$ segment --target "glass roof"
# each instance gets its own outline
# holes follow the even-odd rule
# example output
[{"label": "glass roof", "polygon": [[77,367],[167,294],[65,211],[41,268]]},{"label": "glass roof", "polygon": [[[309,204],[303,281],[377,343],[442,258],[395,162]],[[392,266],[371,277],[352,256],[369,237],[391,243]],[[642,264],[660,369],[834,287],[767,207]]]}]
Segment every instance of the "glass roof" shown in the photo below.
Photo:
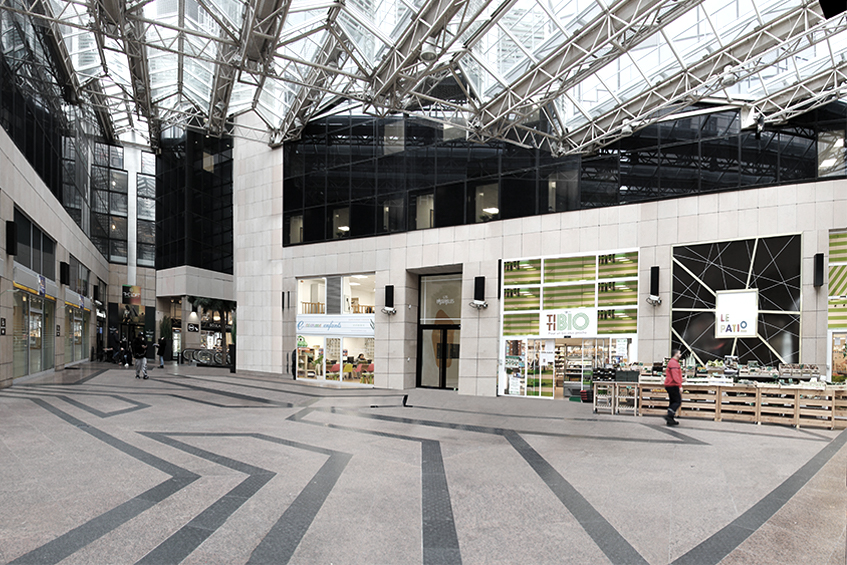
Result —
[{"label": "glass roof", "polygon": [[363,112],[379,114],[402,112],[454,125],[478,140],[501,139],[527,146],[548,146],[557,153],[591,152],[650,123],[696,107],[744,106],[763,123],[782,121],[825,101],[844,97],[847,68],[847,15],[824,19],[817,0],[555,0],[346,0],[153,0],[131,3],[114,0],[31,2],[0,0],[0,7],[51,22],[51,31],[65,48],[64,65],[81,95],[110,115],[116,140],[156,142],[157,131],[177,125],[201,128],[215,135],[231,129],[237,115],[253,112],[262,120],[271,144],[297,137],[309,119],[344,101],[359,104]]}]

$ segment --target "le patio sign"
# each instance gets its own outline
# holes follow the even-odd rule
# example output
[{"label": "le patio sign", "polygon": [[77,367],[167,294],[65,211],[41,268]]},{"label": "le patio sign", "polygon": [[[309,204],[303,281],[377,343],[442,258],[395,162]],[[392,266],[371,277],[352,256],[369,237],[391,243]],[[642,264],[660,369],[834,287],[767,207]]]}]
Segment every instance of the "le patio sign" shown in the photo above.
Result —
[{"label": "le patio sign", "polygon": [[757,337],[758,303],[758,288],[732,291],[716,291],[715,335],[716,339],[744,338]]}]

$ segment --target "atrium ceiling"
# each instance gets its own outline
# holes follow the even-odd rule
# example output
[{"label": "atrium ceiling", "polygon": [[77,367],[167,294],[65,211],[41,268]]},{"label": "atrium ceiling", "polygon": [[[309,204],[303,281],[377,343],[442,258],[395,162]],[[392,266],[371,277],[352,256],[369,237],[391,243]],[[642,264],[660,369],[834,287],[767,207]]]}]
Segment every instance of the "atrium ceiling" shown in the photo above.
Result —
[{"label": "atrium ceiling", "polygon": [[161,132],[171,127],[194,127],[215,136],[230,130],[237,115],[254,112],[266,127],[238,132],[275,145],[297,137],[311,118],[341,109],[376,115],[404,113],[463,129],[472,140],[502,139],[523,146],[545,147],[557,155],[593,152],[647,125],[692,114],[740,108],[743,127],[763,128],[843,97],[847,88],[847,14],[825,18],[817,0],[343,0],[0,0],[0,11],[25,15],[49,36],[75,98],[89,101],[108,121],[114,141],[128,140],[134,133],[155,146]]}]

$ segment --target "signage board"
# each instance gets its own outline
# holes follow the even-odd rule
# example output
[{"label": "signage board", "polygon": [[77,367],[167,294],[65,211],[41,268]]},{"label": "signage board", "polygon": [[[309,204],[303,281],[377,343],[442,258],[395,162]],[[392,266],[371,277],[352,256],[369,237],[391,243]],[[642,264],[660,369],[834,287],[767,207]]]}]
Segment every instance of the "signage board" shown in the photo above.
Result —
[{"label": "signage board", "polygon": [[746,338],[757,337],[758,303],[758,289],[745,289],[747,290],[716,291],[715,334],[716,339]]},{"label": "signage board", "polygon": [[576,309],[544,310],[540,313],[539,336],[543,338],[584,337],[593,337],[597,335],[597,308],[574,308]]},{"label": "signage board", "polygon": [[199,324],[193,323],[188,323],[187,326],[187,331],[190,332],[199,332],[200,328]]},{"label": "signage board", "polygon": [[122,304],[126,304],[141,305],[141,291],[140,286],[130,285],[122,285]]},{"label": "signage board", "polygon": [[304,315],[297,317],[297,334],[302,335],[332,335],[374,337],[374,315]]},{"label": "signage board", "polygon": [[39,276],[38,279],[38,292],[39,296],[44,297],[46,294],[46,278],[43,276]]}]

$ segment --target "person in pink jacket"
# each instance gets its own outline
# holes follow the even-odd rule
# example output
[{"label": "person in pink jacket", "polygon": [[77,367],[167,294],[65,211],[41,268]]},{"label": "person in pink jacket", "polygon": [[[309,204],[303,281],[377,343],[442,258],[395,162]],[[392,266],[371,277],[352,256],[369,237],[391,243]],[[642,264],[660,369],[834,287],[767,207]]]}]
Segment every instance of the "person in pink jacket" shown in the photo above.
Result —
[{"label": "person in pink jacket", "polygon": [[674,417],[682,402],[681,396],[682,388],[682,375],[679,360],[682,352],[678,349],[673,349],[671,358],[668,362],[664,384],[669,397],[669,404],[665,418],[668,426],[674,426],[680,424]]}]

